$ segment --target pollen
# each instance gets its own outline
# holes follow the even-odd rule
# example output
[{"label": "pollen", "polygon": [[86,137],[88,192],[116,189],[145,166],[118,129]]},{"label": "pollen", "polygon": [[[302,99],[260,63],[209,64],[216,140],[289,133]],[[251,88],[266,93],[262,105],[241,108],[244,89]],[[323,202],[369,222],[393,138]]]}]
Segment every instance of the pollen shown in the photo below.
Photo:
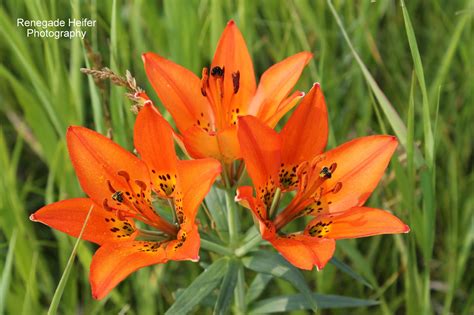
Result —
[{"label": "pollen", "polygon": [[112,199],[120,203],[122,203],[124,201],[123,192],[121,191],[116,191],[116,192],[112,194]]}]

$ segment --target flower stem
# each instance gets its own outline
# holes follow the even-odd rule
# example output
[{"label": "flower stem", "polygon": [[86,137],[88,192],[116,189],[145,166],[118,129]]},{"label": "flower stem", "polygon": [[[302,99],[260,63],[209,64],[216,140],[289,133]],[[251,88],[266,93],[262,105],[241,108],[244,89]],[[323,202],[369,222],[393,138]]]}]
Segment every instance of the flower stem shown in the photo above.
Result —
[{"label": "flower stem", "polygon": [[141,229],[137,229],[138,231],[138,237],[143,237],[147,239],[145,240],[156,241],[161,241],[169,238],[169,235],[163,232],[159,231],[154,231]]},{"label": "flower stem", "polygon": [[234,252],[237,257],[242,257],[248,253],[250,251],[260,244],[261,240],[262,240],[260,235],[258,234],[255,235],[255,236],[246,243],[240,247],[235,250],[235,252]]},{"label": "flower stem", "polygon": [[201,248],[220,254],[224,256],[229,256],[233,254],[232,250],[223,246],[208,240],[201,238]]},{"label": "flower stem", "polygon": [[275,192],[274,198],[273,198],[271,206],[269,213],[270,214],[270,218],[273,218],[277,210],[280,203],[281,195],[281,189],[279,188],[277,188]]},{"label": "flower stem", "polygon": [[234,246],[238,240],[239,227],[238,222],[238,215],[232,191],[232,189],[226,189],[225,191],[226,201],[227,215],[229,234],[229,241],[231,246]]}]

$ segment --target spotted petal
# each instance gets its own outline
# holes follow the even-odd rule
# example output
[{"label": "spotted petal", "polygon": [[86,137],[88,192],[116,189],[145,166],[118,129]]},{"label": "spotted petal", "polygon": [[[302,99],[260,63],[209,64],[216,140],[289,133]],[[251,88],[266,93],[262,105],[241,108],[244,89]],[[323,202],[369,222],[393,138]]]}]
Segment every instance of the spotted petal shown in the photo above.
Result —
[{"label": "spotted petal", "polygon": [[[108,204],[117,209],[128,210],[129,206],[117,202],[112,198],[113,192],[111,186],[117,191],[133,193],[131,190],[140,191],[141,187],[134,181],[139,181],[148,186],[144,193],[149,195],[149,177],[146,165],[136,157],[109,139],[98,133],[89,129],[78,126],[73,126],[68,128],[67,135],[67,141],[70,157],[82,188],[97,204],[102,205],[106,199]],[[126,179],[125,173],[129,175],[129,180]]]},{"label": "spotted petal", "polygon": [[214,124],[214,115],[210,105],[206,97],[201,94],[201,84],[200,80],[195,74],[183,67],[154,53],[145,53],[142,57],[144,62],[146,74],[158,96],[163,104],[173,117],[180,132],[182,133],[192,126],[196,125],[198,120],[201,125]]},{"label": "spotted petal", "polygon": [[281,140],[279,136],[275,131],[261,123],[256,117],[250,116],[239,117],[238,133],[238,137],[243,158],[246,164],[247,170],[256,188],[264,186],[271,177],[276,177],[280,166],[281,156],[280,158],[281,144]]},{"label": "spotted petal", "polygon": [[173,131],[171,127],[168,123],[151,104],[147,104],[139,111],[134,128],[134,143],[136,148],[142,159],[148,166],[155,191],[163,197],[167,197],[172,195],[176,187],[177,167],[177,158],[174,145],[173,136]]},{"label": "spotted petal", "polygon": [[355,238],[384,234],[408,233],[411,229],[398,218],[387,211],[365,207],[355,207],[342,213],[324,215],[316,218],[309,223],[304,232],[315,237],[336,239]]},{"label": "spotted petal", "polygon": [[176,240],[170,241],[167,245],[166,250],[168,260],[185,260],[198,261],[199,259],[200,237],[198,232],[198,228],[194,223],[185,229],[183,227],[179,232]]},{"label": "spotted petal", "polygon": [[194,223],[197,211],[200,204],[210,189],[216,178],[221,173],[221,164],[215,159],[207,158],[209,159],[189,160],[178,161],[179,185],[180,196],[182,196],[182,206],[184,214],[189,220],[190,223]]},{"label": "spotted petal", "polygon": [[66,233],[74,237],[78,237],[83,226],[89,210],[93,207],[83,234],[81,238],[99,244],[114,241],[123,241],[133,239],[137,234],[133,220],[124,219],[120,220],[114,212],[108,211],[97,205],[87,198],[76,198],[61,201],[50,204],[43,207],[30,216],[31,221],[40,222],[62,232]]},{"label": "spotted petal", "polygon": [[95,299],[102,299],[118,284],[130,274],[143,267],[160,263],[164,263],[167,261],[165,247],[166,244],[161,244],[157,242],[139,241],[129,241],[125,242],[110,242],[103,245],[97,250],[92,259],[90,271],[90,282],[92,290],[92,294]]},{"label": "spotted petal", "polygon": [[[244,39],[241,33],[233,20],[228,23],[219,41],[212,63],[211,69],[216,66],[224,68],[224,76],[223,85],[224,83],[223,105],[225,113],[229,113],[233,109],[239,108],[240,112],[244,113],[251,99],[255,92],[256,88],[255,76],[252,61]],[[233,75],[234,75],[239,72],[239,84],[235,86]],[[237,93],[234,93],[234,88],[237,88]],[[215,85],[211,85],[213,88]],[[225,117],[228,119],[231,117]]]},{"label": "spotted petal", "polygon": [[327,167],[333,163],[337,163],[337,167],[330,179],[326,180],[325,185],[325,190],[328,191],[334,187],[339,181],[342,185],[341,189],[335,194],[328,194],[325,201],[329,203],[329,212],[337,212],[346,210],[356,206],[360,206],[364,204],[380,180],[397,146],[397,141],[395,137],[389,136],[379,135],[357,138],[325,153],[326,158],[323,162]]}]

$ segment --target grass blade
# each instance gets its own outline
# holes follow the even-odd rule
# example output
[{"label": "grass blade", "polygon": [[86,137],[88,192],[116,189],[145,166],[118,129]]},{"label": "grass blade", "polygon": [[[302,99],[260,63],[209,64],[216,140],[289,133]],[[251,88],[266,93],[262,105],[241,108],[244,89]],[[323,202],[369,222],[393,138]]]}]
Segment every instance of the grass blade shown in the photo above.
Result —
[{"label": "grass blade", "polygon": [[[340,18],[330,0],[326,0],[330,9],[342,33],[345,40],[348,45],[364,76],[389,122],[400,142],[406,149],[407,147],[406,137],[407,133],[406,127],[399,115],[379,86],[365,65],[353,46],[347,34]],[[423,159],[419,151],[415,150],[415,160],[418,165],[422,165]]]},{"label": "grass blade", "polygon": [[86,226],[94,206],[91,206],[85,219],[80,233],[75,243],[72,251],[58,285],[56,289],[51,303],[47,315],[56,315],[58,307],[65,287],[71,271],[74,260],[76,256],[76,253]]},{"label": "grass blade", "polygon": [[425,80],[423,67],[415,35],[406,6],[403,0],[401,0],[402,9],[405,25],[408,40],[414,64],[416,75],[421,88],[423,108],[423,121],[425,152],[425,156],[427,164],[430,169],[433,167],[434,155],[434,140],[431,125],[430,110],[427,90]]},{"label": "grass blade", "polygon": [[15,248],[17,238],[17,234],[16,229],[12,234],[9,244],[8,252],[7,254],[3,272],[2,273],[2,277],[0,283],[0,314],[4,314],[6,298],[9,290],[7,289],[9,288],[12,271]]}]

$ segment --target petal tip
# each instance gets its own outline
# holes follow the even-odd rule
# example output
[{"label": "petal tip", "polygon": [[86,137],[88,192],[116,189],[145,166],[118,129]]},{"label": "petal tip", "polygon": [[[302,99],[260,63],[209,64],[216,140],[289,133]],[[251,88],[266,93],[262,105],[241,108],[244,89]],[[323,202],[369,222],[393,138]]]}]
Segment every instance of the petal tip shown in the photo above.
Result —
[{"label": "petal tip", "polygon": [[411,230],[409,226],[407,225],[405,225],[403,232],[404,233],[409,233]]},{"label": "petal tip", "polygon": [[33,221],[34,222],[38,222],[38,220],[36,216],[34,215],[37,213],[34,213],[29,216],[29,220]]},{"label": "petal tip", "polygon": [[227,24],[228,27],[233,26],[235,25],[235,21],[232,19],[230,19]]},{"label": "petal tip", "polygon": [[154,58],[158,59],[163,58],[157,54],[156,54],[152,52],[146,52],[141,55],[143,63],[145,64],[150,61]]},{"label": "petal tip", "polygon": [[308,61],[313,57],[313,53],[312,53],[308,51],[304,51],[303,53],[306,57],[306,62],[310,62]]}]

